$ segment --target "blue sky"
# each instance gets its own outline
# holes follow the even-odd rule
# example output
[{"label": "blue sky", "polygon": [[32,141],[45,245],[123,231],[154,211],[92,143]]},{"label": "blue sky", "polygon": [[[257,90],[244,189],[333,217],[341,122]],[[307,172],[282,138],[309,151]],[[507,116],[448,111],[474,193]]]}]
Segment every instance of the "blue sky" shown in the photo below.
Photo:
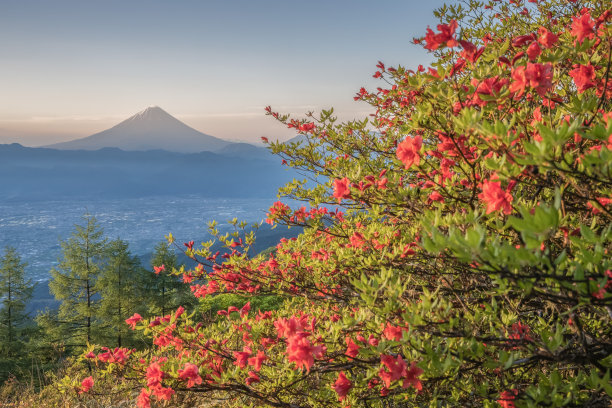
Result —
[{"label": "blue sky", "polygon": [[200,131],[223,138],[254,141],[263,135],[270,137],[288,137],[292,134],[262,113],[267,104],[281,111],[298,114],[333,106],[342,119],[361,117],[369,111],[367,105],[353,101],[352,96],[362,86],[373,88],[380,84],[371,77],[378,59],[389,65],[415,66],[430,60],[423,48],[411,44],[412,37],[423,35],[428,25],[434,27],[437,22],[431,12],[443,1],[377,0],[287,0],[163,1],[3,0],[0,4],[0,86],[3,96],[0,100],[0,143],[19,142],[25,145],[38,145],[81,137],[103,130],[149,106],[157,105]]}]

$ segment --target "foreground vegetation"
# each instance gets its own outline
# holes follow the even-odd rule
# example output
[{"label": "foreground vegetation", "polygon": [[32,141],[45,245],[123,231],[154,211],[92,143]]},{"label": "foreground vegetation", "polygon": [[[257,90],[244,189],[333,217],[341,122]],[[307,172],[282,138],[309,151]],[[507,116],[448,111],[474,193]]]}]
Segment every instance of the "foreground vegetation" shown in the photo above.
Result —
[{"label": "foreground vegetation", "polygon": [[[469,1],[437,11],[441,24],[416,41],[432,52],[436,60],[430,67],[390,68],[379,62],[376,74],[384,83],[375,93],[362,88],[354,98],[371,104],[376,113],[371,119],[336,125],[332,110],[297,120],[267,109],[269,115],[305,136],[302,142],[269,146],[292,166],[309,175],[311,181],[296,181],[280,190],[283,195],[305,201],[309,206],[293,210],[279,201],[270,208],[267,221],[305,227],[298,239],[281,241],[273,252],[251,256],[254,235],[219,236],[213,224],[210,231],[225,245],[226,253],[212,253],[212,243],[184,243],[185,253],[199,263],[195,269],[162,268],[189,283],[194,296],[206,303],[223,293],[250,299],[209,314],[180,308],[147,319],[137,312],[125,320],[132,330],[152,342],[143,350],[89,346],[52,384],[42,390],[37,403],[74,406],[135,405],[142,407],[164,406],[285,407],[361,406],[608,407],[612,402],[612,145],[610,12],[603,1],[523,1]],[[266,304],[265,295],[284,302],[279,309]]]},{"label": "foreground vegetation", "polygon": [[[248,301],[240,295],[221,295],[198,302],[191,294],[185,279],[162,272],[166,270],[185,270],[173,247],[162,241],[155,248],[150,260],[151,268],[143,267],[141,259],[131,254],[127,243],[119,239],[109,241],[93,216],[85,215],[70,237],[61,243],[62,251],[58,266],[51,271],[50,290],[59,304],[58,309],[40,311],[34,316],[27,314],[26,309],[33,293],[34,283],[25,278],[27,266],[14,247],[6,247],[0,257],[0,382],[0,402],[6,407],[40,407],[77,406],[82,402],[65,392],[62,378],[93,369],[92,364],[79,364],[79,357],[90,348],[89,344],[105,344],[111,354],[122,347],[127,351],[145,350],[152,345],[151,340],[129,329],[124,321],[136,312],[145,317],[163,315],[180,307],[212,320],[218,311],[227,309],[231,305],[243,305]],[[125,403],[125,395],[109,394],[83,404],[87,406],[105,407]],[[259,296],[252,303],[259,308],[272,311],[280,306],[280,299],[275,296]]]}]

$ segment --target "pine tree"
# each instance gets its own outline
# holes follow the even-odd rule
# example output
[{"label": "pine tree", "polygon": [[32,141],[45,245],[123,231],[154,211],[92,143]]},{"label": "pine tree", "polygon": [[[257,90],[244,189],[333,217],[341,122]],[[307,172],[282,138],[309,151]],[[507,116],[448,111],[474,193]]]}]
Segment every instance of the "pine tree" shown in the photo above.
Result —
[{"label": "pine tree", "polygon": [[131,255],[127,243],[119,238],[110,242],[108,248],[108,258],[95,285],[95,291],[100,294],[100,303],[98,314],[103,324],[105,336],[116,338],[117,346],[121,347],[127,337],[131,336],[133,332],[127,327],[125,320],[136,312],[142,312],[142,303],[141,292],[138,283],[144,272],[138,257]]},{"label": "pine tree", "polygon": [[61,301],[57,316],[58,320],[58,325],[63,326],[61,332],[64,338],[71,346],[82,346],[92,341],[92,334],[97,324],[95,319],[100,302],[96,282],[103,268],[108,252],[108,245],[106,240],[103,236],[103,231],[96,221],[95,217],[87,214],[83,216],[84,225],[75,225],[75,229],[71,236],[65,241],[61,242],[62,252],[62,257],[58,266],[51,270],[52,279],[49,283],[50,289],[55,298]]},{"label": "pine tree", "polygon": [[26,263],[21,261],[21,259],[15,248],[11,247],[6,247],[3,255],[0,259],[0,298],[2,296],[0,312],[0,336],[2,340],[2,347],[7,353],[12,354],[12,351],[16,349],[20,340],[20,330],[28,321],[29,317],[25,311],[28,300],[31,298],[34,286],[30,280],[26,280],[24,275]]},{"label": "pine tree", "polygon": [[177,255],[171,250],[166,242],[163,241],[155,246],[155,251],[151,260],[151,266],[155,269],[163,266],[164,271],[158,272],[147,271],[143,284],[143,288],[146,294],[144,298],[148,299],[149,313],[156,315],[166,315],[169,311],[174,310],[180,305],[185,307],[190,306],[186,303],[193,302],[188,286],[183,283],[176,277],[169,274],[172,269],[179,267]]}]

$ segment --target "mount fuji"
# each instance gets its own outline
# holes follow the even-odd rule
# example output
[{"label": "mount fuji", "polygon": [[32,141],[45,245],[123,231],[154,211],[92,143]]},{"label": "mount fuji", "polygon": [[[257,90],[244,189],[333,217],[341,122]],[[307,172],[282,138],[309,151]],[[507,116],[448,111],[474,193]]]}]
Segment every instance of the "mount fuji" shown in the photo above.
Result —
[{"label": "mount fuji", "polygon": [[63,150],[97,150],[102,148],[113,147],[128,151],[164,150],[172,152],[187,153],[193,153],[205,151],[216,152],[226,149],[230,149],[234,143],[211,136],[195,130],[166,112],[158,106],[154,106],[145,109],[111,128],[87,137],[65,142],[44,146],[48,148]]}]

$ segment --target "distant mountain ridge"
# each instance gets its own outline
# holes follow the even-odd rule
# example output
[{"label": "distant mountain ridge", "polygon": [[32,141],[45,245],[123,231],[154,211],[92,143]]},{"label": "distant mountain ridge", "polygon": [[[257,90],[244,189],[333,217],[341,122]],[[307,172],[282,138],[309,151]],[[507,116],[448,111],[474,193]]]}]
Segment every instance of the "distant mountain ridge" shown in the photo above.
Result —
[{"label": "distant mountain ridge", "polygon": [[48,145],[42,147],[64,150],[96,150],[108,147],[114,147],[129,151],[163,150],[182,153],[196,153],[204,151],[215,152],[228,147],[234,143],[197,131],[174,117],[158,106],[153,106],[141,111],[111,128],[87,137],[65,142]]},{"label": "distant mountain ridge", "polygon": [[255,146],[238,144],[237,151],[230,151],[225,154],[204,151],[197,153],[177,153],[158,149],[145,151],[125,151],[118,148],[104,148],[96,150],[62,150],[46,148],[30,148],[15,144],[0,144],[0,199],[64,199],[68,197],[140,197],[160,195],[193,195],[212,198],[249,197],[275,197],[278,188],[295,177],[295,173],[280,165],[279,160],[269,160],[274,155],[261,156],[255,153],[259,151]]}]

